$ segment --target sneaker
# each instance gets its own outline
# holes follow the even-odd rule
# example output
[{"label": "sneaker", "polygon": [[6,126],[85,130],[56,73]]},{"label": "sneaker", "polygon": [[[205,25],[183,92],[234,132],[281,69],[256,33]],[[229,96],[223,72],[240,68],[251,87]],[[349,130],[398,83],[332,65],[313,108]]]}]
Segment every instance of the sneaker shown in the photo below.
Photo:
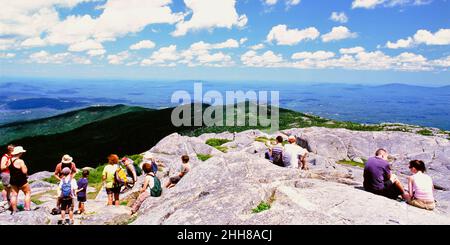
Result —
[{"label": "sneaker", "polygon": [[59,225],[63,225],[63,220],[58,220],[57,223]]}]

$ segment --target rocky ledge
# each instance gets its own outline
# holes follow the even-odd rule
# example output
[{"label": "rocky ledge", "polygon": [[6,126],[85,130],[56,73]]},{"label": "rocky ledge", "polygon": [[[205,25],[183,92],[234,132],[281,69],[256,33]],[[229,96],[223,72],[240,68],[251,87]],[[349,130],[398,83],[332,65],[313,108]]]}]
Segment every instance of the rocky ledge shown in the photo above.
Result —
[{"label": "rocky ledge", "polygon": [[[149,224],[292,224],[450,224],[450,182],[448,178],[450,171],[450,142],[440,137],[426,136],[402,132],[365,132],[311,127],[311,128],[284,130],[271,135],[257,130],[252,130],[238,133],[205,134],[198,137],[189,137],[176,134],[169,135],[147,152],[143,153],[145,161],[152,156],[160,161],[161,167],[158,175],[164,184],[170,176],[174,175],[181,155],[186,154],[191,157],[192,170],[173,188],[169,190],[164,189],[161,198],[148,198],[143,204],[139,212],[133,216],[128,215],[129,207],[105,208],[105,192],[100,192],[96,200],[88,200],[86,207],[91,212],[76,220],[78,224],[130,224],[134,225]],[[393,158],[393,170],[406,185],[406,176],[409,175],[408,162],[412,159],[420,159],[425,161],[436,186],[437,209],[433,211],[422,210],[398,201],[392,200],[366,192],[362,189],[362,168],[338,163],[343,160],[359,162],[373,155],[377,148],[387,148]],[[296,135],[299,144],[310,151],[309,160],[310,170],[306,171],[278,167],[263,158],[267,141],[277,136]],[[0,224],[53,224],[57,218],[49,214],[50,208],[54,206],[54,200],[50,199],[31,212],[21,212],[12,217],[6,213],[0,214]],[[206,140],[215,138],[230,140],[218,149],[205,144]],[[131,202],[136,196],[138,185],[123,197]],[[33,184],[40,182],[42,193],[49,193],[53,187],[36,180]],[[210,157],[205,161],[199,160],[205,156]]]}]

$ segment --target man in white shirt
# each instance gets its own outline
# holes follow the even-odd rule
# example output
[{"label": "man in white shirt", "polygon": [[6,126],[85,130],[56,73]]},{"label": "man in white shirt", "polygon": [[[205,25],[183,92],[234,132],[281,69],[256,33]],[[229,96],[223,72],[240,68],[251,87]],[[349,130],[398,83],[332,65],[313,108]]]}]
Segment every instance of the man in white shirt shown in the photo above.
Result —
[{"label": "man in white shirt", "polygon": [[300,168],[300,166],[303,170],[307,170],[308,168],[306,161],[308,151],[305,149],[296,144],[296,137],[294,136],[289,136],[288,140],[289,144],[284,145],[284,154],[285,154],[289,155],[290,159],[290,163],[289,168]]}]

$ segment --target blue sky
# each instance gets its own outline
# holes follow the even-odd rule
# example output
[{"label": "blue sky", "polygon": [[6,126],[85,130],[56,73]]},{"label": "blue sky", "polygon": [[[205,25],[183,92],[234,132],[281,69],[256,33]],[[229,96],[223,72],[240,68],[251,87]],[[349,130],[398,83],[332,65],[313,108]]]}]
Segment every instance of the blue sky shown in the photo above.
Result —
[{"label": "blue sky", "polygon": [[0,0],[3,10],[0,19],[0,77],[27,77],[183,80],[187,79],[233,81],[275,81],[362,83],[405,83],[429,85],[450,85],[450,2],[446,0],[244,0],[130,0],[53,0],[17,1]]}]

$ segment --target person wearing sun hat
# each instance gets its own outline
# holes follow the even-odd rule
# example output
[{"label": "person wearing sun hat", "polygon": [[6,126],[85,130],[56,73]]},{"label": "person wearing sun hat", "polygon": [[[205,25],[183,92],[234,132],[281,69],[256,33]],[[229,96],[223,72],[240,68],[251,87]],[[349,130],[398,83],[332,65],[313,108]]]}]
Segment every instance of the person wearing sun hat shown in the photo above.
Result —
[{"label": "person wearing sun hat", "polygon": [[68,168],[71,170],[71,177],[74,177],[75,173],[76,175],[77,169],[75,163],[73,162],[73,158],[69,155],[67,154],[63,156],[60,163],[58,163],[55,170],[54,175],[58,180],[61,180],[62,176],[62,170],[67,167]]},{"label": "person wearing sun hat", "polygon": [[[60,164],[59,162],[57,165],[54,173],[54,177],[60,182],[63,177],[62,169],[67,168],[71,171],[70,173],[70,177],[73,178],[77,171],[77,169],[72,157],[70,155],[66,154],[62,157]],[[61,203],[61,198],[58,196],[57,200],[56,207],[59,208]]]},{"label": "person wearing sun hat", "polygon": [[31,189],[28,183],[28,179],[27,175],[28,173],[28,169],[25,163],[21,158],[26,151],[22,146],[16,146],[11,154],[12,156],[9,167],[10,174],[11,180],[10,178],[11,192],[11,200],[12,216],[17,210],[17,199],[19,191],[24,192],[25,196],[25,210],[29,212],[31,205]]}]

